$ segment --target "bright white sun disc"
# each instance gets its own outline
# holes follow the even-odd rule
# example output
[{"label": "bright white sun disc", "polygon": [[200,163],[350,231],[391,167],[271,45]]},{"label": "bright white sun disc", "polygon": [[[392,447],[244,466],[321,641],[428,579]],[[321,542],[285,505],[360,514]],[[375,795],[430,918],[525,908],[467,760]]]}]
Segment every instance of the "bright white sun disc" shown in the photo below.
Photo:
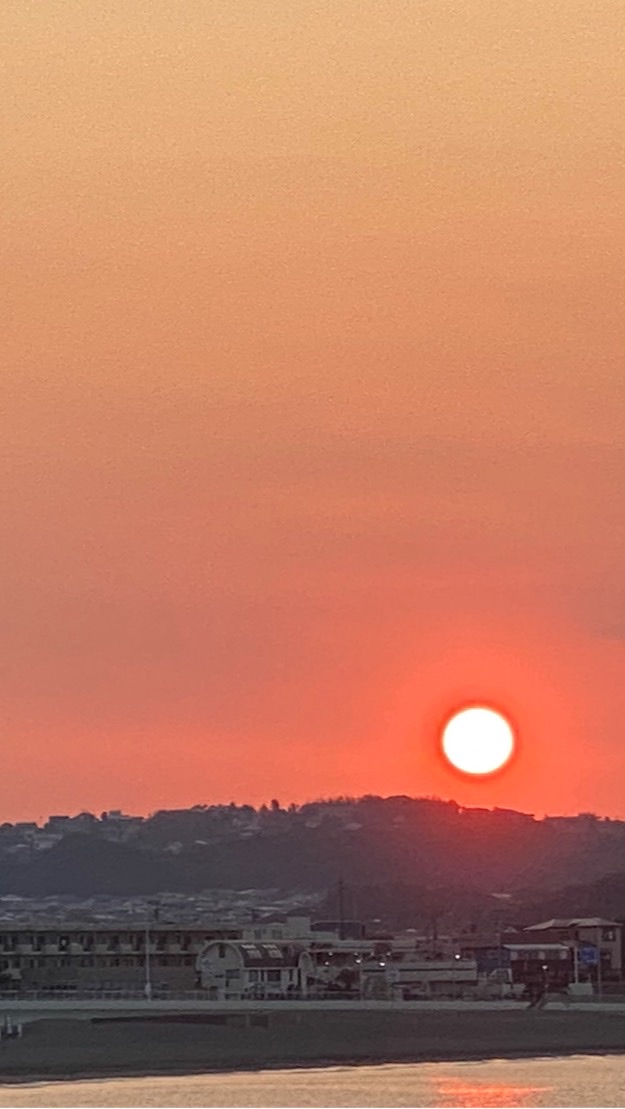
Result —
[{"label": "bright white sun disc", "polygon": [[445,756],[455,768],[469,774],[489,774],[503,767],[513,753],[515,740],[511,726],[501,714],[492,709],[481,707],[470,707],[457,712],[445,725],[442,735],[442,745]]}]

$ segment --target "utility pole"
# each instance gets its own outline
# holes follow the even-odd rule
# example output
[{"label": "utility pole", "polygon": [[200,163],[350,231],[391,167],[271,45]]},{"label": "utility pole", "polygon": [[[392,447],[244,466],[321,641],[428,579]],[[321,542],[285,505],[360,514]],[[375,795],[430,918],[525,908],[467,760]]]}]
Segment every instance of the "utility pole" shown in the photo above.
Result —
[{"label": "utility pole", "polygon": [[597,926],[597,994],[600,999],[602,995],[602,961],[601,956],[602,952],[601,945],[601,931],[600,926]]},{"label": "utility pole", "polygon": [[579,941],[575,940],[573,951],[574,984],[577,985],[579,982],[579,959],[578,942]]},{"label": "utility pole", "polygon": [[344,899],[344,882],[341,876],[338,883],[338,896],[339,918],[339,936],[340,940],[345,940],[345,922]]},{"label": "utility pole", "polygon": [[431,913],[430,920],[431,944],[431,954],[433,958],[437,955],[438,935],[438,931],[439,915],[436,909]]},{"label": "utility pole", "polygon": [[144,993],[147,1001],[151,1000],[152,996],[151,970],[150,961],[150,923],[148,918],[145,929],[145,978]]},{"label": "utility pole", "polygon": [[[151,944],[150,923],[150,907],[148,907],[148,911],[145,930],[145,979],[144,992],[146,1000],[151,1001],[153,990],[151,976],[151,955],[150,948]],[[156,918],[157,909],[153,909],[154,917]]]}]

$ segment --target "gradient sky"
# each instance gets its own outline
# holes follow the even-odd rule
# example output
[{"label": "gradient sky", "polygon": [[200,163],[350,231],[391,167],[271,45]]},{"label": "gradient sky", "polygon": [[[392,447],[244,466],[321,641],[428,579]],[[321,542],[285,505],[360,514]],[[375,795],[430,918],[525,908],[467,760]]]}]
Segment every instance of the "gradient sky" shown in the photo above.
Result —
[{"label": "gradient sky", "polygon": [[[450,795],[463,804],[511,806],[538,813],[589,810],[625,817],[625,69],[625,25],[621,0],[65,0],[3,0],[1,61],[4,294],[2,331],[2,638],[0,819],[119,807],[136,812],[208,802],[290,800],[363,792]],[[522,742],[515,765],[492,781],[461,780],[436,757],[439,718],[465,698],[492,700],[513,714]]]}]

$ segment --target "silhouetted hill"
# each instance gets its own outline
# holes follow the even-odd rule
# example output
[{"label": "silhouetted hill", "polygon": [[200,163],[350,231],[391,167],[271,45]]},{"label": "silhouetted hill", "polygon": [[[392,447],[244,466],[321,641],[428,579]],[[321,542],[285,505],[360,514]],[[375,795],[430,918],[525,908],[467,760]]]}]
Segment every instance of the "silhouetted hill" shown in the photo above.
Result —
[{"label": "silhouetted hill", "polygon": [[29,896],[47,896],[55,894],[72,894],[78,896],[88,896],[94,893],[127,895],[151,893],[158,889],[170,889],[178,878],[171,860],[121,844],[102,842],[93,843],[85,836],[68,836],[49,851],[42,852],[27,864],[5,864],[0,867],[0,892]]},{"label": "silhouetted hill", "polygon": [[594,882],[580,885],[570,885],[538,897],[532,890],[521,900],[525,917],[536,921],[540,918],[545,920],[560,917],[585,916],[599,916],[609,919],[625,920],[625,872],[608,875]]},{"label": "silhouetted hill", "polygon": [[[249,806],[198,806],[189,810],[162,811],[145,820],[110,814],[103,820],[86,813],[75,819],[54,818],[42,833],[31,831],[24,841],[19,826],[0,826],[0,892],[25,895],[110,893],[147,894],[166,890],[191,892],[218,887],[233,889],[273,888],[327,891],[342,876],[351,887],[371,890],[384,888],[414,892],[399,897],[424,900],[426,890],[454,891],[471,911],[490,904],[493,893],[507,892],[528,903],[534,894],[545,906],[554,890],[594,883],[610,913],[625,912],[625,894],[610,875],[625,870],[625,822],[599,819],[591,815],[537,820],[531,815],[506,810],[464,809],[453,802],[403,797],[342,799],[282,809],[277,802],[257,810]],[[411,910],[399,905],[397,911],[402,918]]]}]

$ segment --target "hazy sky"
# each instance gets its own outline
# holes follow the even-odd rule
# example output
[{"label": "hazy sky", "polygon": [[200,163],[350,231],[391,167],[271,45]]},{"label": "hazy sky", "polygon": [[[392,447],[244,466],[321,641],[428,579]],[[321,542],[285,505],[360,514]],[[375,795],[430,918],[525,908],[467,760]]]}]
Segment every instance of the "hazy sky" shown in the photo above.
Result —
[{"label": "hazy sky", "polygon": [[[2,641],[0,819],[115,807],[139,812],[211,801],[301,800],[341,793],[436,794],[470,804],[625,815],[625,68],[625,24],[621,0],[3,0],[1,61],[3,298]],[[513,713],[523,742],[509,772],[490,782],[460,781],[436,757],[436,722],[464,697],[492,699]]]}]

